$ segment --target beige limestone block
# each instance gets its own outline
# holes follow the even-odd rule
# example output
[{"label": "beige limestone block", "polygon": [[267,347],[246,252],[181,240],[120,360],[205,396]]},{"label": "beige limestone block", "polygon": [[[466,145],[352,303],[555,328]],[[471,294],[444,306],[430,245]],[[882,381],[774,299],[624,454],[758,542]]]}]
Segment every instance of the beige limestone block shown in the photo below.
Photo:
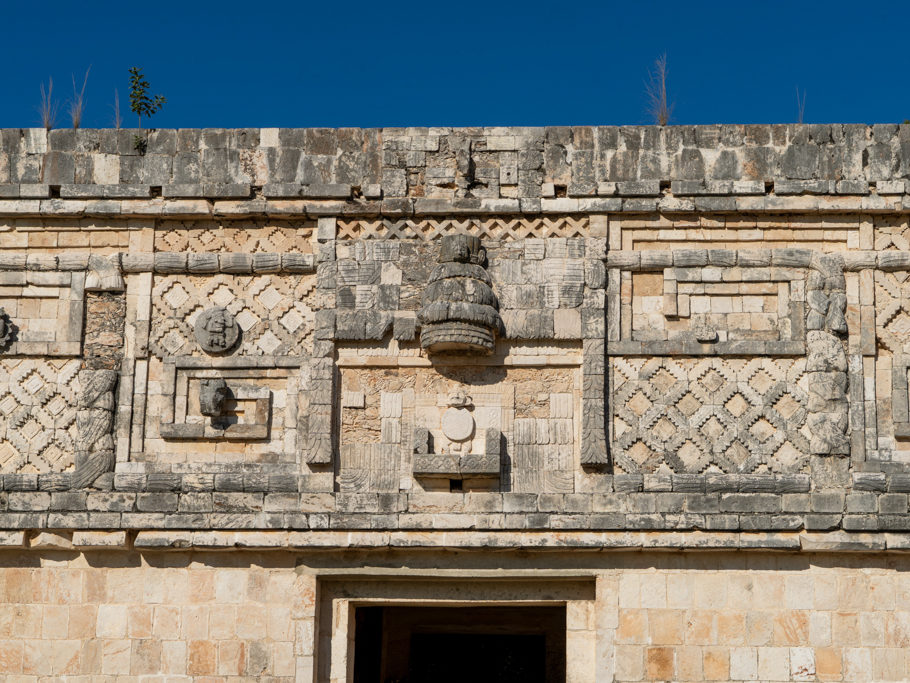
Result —
[{"label": "beige limestone block", "polygon": [[187,643],[181,640],[164,640],[161,644],[161,673],[168,674],[185,674],[187,669]]},{"label": "beige limestone block", "polygon": [[757,648],[758,661],[757,674],[759,679],[773,681],[783,681],[790,680],[790,675],[789,648],[777,647]]},{"label": "beige limestone block", "polygon": [[859,615],[853,612],[837,612],[832,615],[832,641],[835,646],[854,646],[859,645],[860,641],[859,636]]},{"label": "beige limestone block", "polygon": [[758,659],[757,648],[751,647],[736,647],[731,649],[730,656],[730,678],[740,680],[750,680],[757,679],[758,675]]},{"label": "beige limestone block", "polygon": [[101,673],[107,675],[128,675],[130,672],[131,641],[124,639],[106,639],[102,641],[102,662]]},{"label": "beige limestone block", "polygon": [[680,610],[651,610],[648,621],[650,642],[656,645],[681,645],[684,641],[684,612]]},{"label": "beige limestone block", "polygon": [[217,642],[217,660],[216,671],[219,675],[236,676],[244,675],[247,658],[246,645],[243,641],[229,640]]},{"label": "beige limestone block", "polygon": [[702,648],[698,647],[680,647],[676,649],[676,674],[679,680],[688,681],[699,681],[704,680],[703,665],[703,655]]},{"label": "beige limestone block", "polygon": [[132,642],[130,662],[130,672],[133,676],[140,675],[158,674],[161,669],[161,641],[150,639],[134,639]]},{"label": "beige limestone block", "polygon": [[797,646],[807,642],[809,631],[809,622],[808,611],[784,611],[777,614],[774,619],[773,634],[772,642],[776,645]]},{"label": "beige limestone block", "polygon": [[844,649],[843,668],[843,679],[850,681],[870,681],[874,679],[872,657],[872,651],[867,648],[863,648],[850,647]]},{"label": "beige limestone block", "polygon": [[842,680],[843,668],[843,656],[840,648],[822,647],[820,648],[816,647],[814,651],[816,671],[816,675],[820,681],[838,681]]},{"label": "beige limestone block", "polygon": [[77,531],[73,533],[72,541],[72,545],[81,549],[123,547],[127,546],[127,535],[125,531]]},{"label": "beige limestone block", "polygon": [[156,605],[152,621],[152,635],[158,638],[174,638],[180,631],[180,608],[173,605]]},{"label": "beige limestone block", "polygon": [[121,639],[125,637],[127,626],[127,606],[123,604],[117,604],[100,605],[98,609],[98,618],[96,632],[96,636],[107,639]]},{"label": "beige limestone block", "polygon": [[98,609],[96,605],[81,604],[68,607],[68,623],[67,638],[85,641],[95,638]]},{"label": "beige limestone block", "polygon": [[645,647],[645,669],[648,680],[670,680],[676,678],[675,653],[674,648],[670,647]]},{"label": "beige limestone block", "polygon": [[31,548],[70,550],[73,548],[72,539],[72,533],[68,532],[40,531],[31,539],[29,544]]},{"label": "beige limestone block", "polygon": [[702,669],[705,680],[712,681],[719,681],[728,680],[730,676],[730,654],[728,648],[721,647],[703,648],[703,656]]},{"label": "beige limestone block", "polygon": [[831,645],[832,630],[831,625],[831,613],[826,612],[812,611],[809,616],[809,638],[808,642],[816,646],[827,646]]},{"label": "beige limestone block", "polygon": [[69,613],[67,607],[62,605],[44,605],[43,610],[41,632],[41,638],[48,640],[66,639],[68,631],[68,623]]},{"label": "beige limestone block", "polygon": [[181,634],[184,639],[197,641],[201,641],[209,637],[209,631],[208,627],[210,606],[193,606],[183,607],[181,611]]},{"label": "beige limestone block", "polygon": [[216,673],[216,648],[214,642],[202,640],[191,640],[188,644],[188,654],[187,673],[194,676],[209,675]]}]

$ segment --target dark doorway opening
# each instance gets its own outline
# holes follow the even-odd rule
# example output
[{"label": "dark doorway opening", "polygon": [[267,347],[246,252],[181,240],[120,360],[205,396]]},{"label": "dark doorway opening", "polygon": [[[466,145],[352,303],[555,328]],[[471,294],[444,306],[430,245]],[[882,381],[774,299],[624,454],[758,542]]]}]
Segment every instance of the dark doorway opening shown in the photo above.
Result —
[{"label": "dark doorway opening", "polygon": [[355,609],[354,683],[565,683],[565,606],[545,607],[448,607],[364,606]]}]

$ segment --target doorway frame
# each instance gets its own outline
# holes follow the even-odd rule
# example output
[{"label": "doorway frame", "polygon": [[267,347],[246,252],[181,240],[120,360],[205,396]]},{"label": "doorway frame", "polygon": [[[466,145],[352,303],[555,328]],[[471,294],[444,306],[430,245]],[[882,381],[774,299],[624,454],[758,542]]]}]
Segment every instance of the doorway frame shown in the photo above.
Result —
[{"label": "doorway frame", "polygon": [[318,652],[316,659],[316,679],[333,683],[353,683],[354,667],[355,608],[365,606],[445,607],[464,606],[489,607],[564,606],[566,611],[566,683],[587,683],[595,679],[597,635],[595,605],[595,582],[593,577],[566,579],[517,579],[401,577],[385,578],[353,577],[348,578],[334,577],[320,580],[319,601],[317,614]]}]

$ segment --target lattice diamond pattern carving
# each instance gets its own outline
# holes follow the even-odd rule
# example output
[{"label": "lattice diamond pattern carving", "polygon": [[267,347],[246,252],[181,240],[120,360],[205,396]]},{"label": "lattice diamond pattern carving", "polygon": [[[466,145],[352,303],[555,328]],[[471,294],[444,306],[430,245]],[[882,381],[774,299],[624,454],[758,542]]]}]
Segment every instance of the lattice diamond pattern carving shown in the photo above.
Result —
[{"label": "lattice diamond pattern carving", "polygon": [[874,238],[874,247],[876,251],[894,250],[905,251],[910,251],[910,225],[905,217],[895,218],[891,216],[883,216],[876,219]]},{"label": "lattice diamond pattern carving", "polygon": [[312,251],[310,242],[315,223],[311,220],[292,226],[256,225],[241,227],[213,225],[204,228],[190,227],[182,223],[166,224],[163,230],[156,231],[155,242],[155,251],[183,251],[215,253],[222,252],[256,253],[261,252],[277,252],[308,253]]},{"label": "lattice diamond pattern carving", "polygon": [[242,331],[242,338],[238,353],[245,355],[305,355],[309,346],[315,317],[317,291],[313,275],[291,276],[268,275],[250,276],[235,276],[221,274],[208,277],[177,275],[156,277],[153,292],[153,319],[150,348],[160,357],[184,355],[204,355],[195,340],[193,328],[196,318],[205,309],[215,306],[224,307],[233,314]]},{"label": "lattice diamond pattern carving", "polygon": [[874,271],[875,287],[876,332],[880,343],[893,354],[910,354],[910,273],[904,271],[890,272]]},{"label": "lattice diamond pattern carving", "polygon": [[32,359],[7,359],[0,362],[0,472],[21,473],[37,473],[60,472],[71,469],[73,465],[74,442],[76,435],[75,404],[78,393],[78,375],[81,364],[80,359],[58,360]]},{"label": "lattice diamond pattern carving", "polygon": [[589,220],[587,216],[575,217],[541,217],[438,219],[414,220],[410,219],[396,220],[387,219],[377,220],[338,220],[337,225],[338,239],[411,239],[434,240],[448,234],[467,233],[485,239],[516,239],[558,237],[586,237],[589,233]]},{"label": "lattice diamond pattern carving", "polygon": [[612,358],[610,362],[613,387],[613,456],[617,472],[636,473],[670,472],[675,473],[758,473],[803,471],[808,464],[809,443],[806,422],[808,396],[804,359],[634,358]]}]

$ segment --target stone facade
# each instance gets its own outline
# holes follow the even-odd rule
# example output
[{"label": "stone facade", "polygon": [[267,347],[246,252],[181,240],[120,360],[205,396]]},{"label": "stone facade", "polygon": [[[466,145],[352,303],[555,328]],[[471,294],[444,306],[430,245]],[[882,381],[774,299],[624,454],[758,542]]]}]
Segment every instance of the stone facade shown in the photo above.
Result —
[{"label": "stone facade", "polygon": [[[6,680],[353,681],[354,615],[362,605],[561,605],[566,609],[566,681],[908,679],[910,639],[901,558],[910,545],[910,126],[728,126],[689,127],[319,130],[0,131],[0,673]],[[134,133],[147,137],[144,155],[133,146]]]}]

